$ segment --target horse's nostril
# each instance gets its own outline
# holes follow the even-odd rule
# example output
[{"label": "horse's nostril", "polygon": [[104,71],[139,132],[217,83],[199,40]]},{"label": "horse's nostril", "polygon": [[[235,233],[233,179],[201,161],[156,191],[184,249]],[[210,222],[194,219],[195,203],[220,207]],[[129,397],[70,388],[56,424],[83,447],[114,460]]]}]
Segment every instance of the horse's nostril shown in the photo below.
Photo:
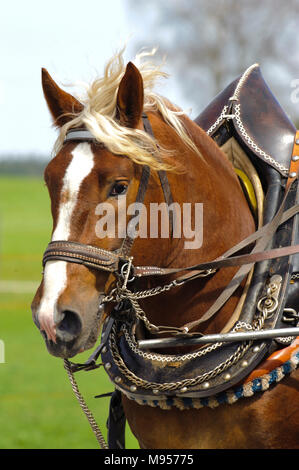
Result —
[{"label": "horse's nostril", "polygon": [[63,320],[57,325],[56,332],[57,337],[65,342],[69,342],[73,340],[78,337],[81,331],[82,327],[82,323],[79,315],[75,312],[68,310],[62,311]]}]

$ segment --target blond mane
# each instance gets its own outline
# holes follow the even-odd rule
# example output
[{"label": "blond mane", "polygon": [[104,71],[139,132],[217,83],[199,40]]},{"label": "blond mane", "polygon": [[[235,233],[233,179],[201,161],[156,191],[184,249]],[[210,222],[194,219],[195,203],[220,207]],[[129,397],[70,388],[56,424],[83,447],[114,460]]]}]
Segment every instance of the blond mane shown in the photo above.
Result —
[{"label": "blond mane", "polygon": [[[126,69],[123,57],[124,49],[122,49],[108,62],[105,68],[103,77],[95,79],[90,85],[84,85],[85,95],[78,100],[83,104],[83,110],[75,116],[60,129],[60,133],[53,149],[56,153],[60,150],[68,130],[72,128],[85,126],[94,136],[96,140],[103,144],[111,152],[118,155],[125,155],[137,164],[146,164],[155,169],[173,170],[178,168],[174,159],[170,158],[170,151],[162,148],[158,144],[156,140],[144,131],[124,127],[116,120],[116,105],[118,88]],[[199,154],[201,154],[187,133],[180,119],[185,113],[172,105],[162,97],[154,92],[154,87],[159,79],[169,77],[162,69],[145,58],[155,55],[156,50],[150,52],[144,52],[136,55],[134,62],[142,75],[144,88],[144,112],[160,112],[163,118],[176,132],[189,148]],[[159,154],[159,159],[155,158]]]}]

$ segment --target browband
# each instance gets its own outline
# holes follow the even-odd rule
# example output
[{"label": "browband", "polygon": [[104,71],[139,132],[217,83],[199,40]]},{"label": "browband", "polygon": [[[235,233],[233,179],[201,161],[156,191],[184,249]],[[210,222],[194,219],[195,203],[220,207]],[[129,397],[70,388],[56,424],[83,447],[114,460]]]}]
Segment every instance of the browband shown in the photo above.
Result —
[{"label": "browband", "polygon": [[71,141],[94,141],[96,140],[94,136],[89,130],[82,128],[76,128],[74,129],[70,129],[67,133],[64,139],[64,142]]}]

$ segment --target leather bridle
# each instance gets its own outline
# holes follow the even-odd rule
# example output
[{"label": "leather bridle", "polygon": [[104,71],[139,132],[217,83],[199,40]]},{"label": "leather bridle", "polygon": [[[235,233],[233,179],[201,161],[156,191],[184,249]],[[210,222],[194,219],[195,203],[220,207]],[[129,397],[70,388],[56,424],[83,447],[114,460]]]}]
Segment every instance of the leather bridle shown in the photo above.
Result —
[{"label": "leather bridle", "polygon": [[[128,262],[129,256],[134,240],[127,231],[126,235],[120,248],[116,250],[108,250],[76,242],[68,241],[56,241],[50,242],[44,253],[43,260],[43,267],[48,261],[55,260],[62,260],[84,265],[88,267],[113,273],[118,272],[119,265]],[[143,203],[148,185],[150,174],[150,167],[147,165],[143,165],[135,203]],[[71,129],[66,136],[64,142],[71,141],[89,141],[94,142],[95,138],[87,129]],[[164,170],[158,170],[158,174],[166,203],[168,207],[172,204],[173,200],[167,175]],[[154,137],[153,131],[147,115],[143,113],[142,118],[144,128],[147,133]],[[172,215],[169,211],[170,225],[170,230],[172,230]]]}]

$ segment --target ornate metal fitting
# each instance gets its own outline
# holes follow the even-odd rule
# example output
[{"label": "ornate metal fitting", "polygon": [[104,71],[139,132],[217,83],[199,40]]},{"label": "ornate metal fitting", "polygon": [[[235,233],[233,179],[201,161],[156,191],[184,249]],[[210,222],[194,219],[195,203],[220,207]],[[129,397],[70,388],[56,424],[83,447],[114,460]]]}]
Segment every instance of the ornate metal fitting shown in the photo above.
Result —
[{"label": "ornate metal fitting", "polygon": [[134,269],[132,265],[132,263],[133,257],[130,257],[128,261],[121,266],[120,272],[120,276],[123,278],[124,282],[122,287],[125,288],[126,288],[127,284],[128,283],[132,282],[135,278],[134,273]]},{"label": "ornate metal fitting", "polygon": [[279,275],[273,275],[270,279],[266,291],[266,295],[261,298],[257,304],[257,308],[261,313],[265,314],[265,318],[270,319],[278,306],[278,298],[281,286],[282,281],[282,277]]},{"label": "ornate metal fitting", "polygon": [[295,327],[298,325],[299,321],[299,312],[296,312],[295,309],[291,308],[285,308],[283,312],[283,316],[282,321],[286,323],[288,323],[294,326]]}]

